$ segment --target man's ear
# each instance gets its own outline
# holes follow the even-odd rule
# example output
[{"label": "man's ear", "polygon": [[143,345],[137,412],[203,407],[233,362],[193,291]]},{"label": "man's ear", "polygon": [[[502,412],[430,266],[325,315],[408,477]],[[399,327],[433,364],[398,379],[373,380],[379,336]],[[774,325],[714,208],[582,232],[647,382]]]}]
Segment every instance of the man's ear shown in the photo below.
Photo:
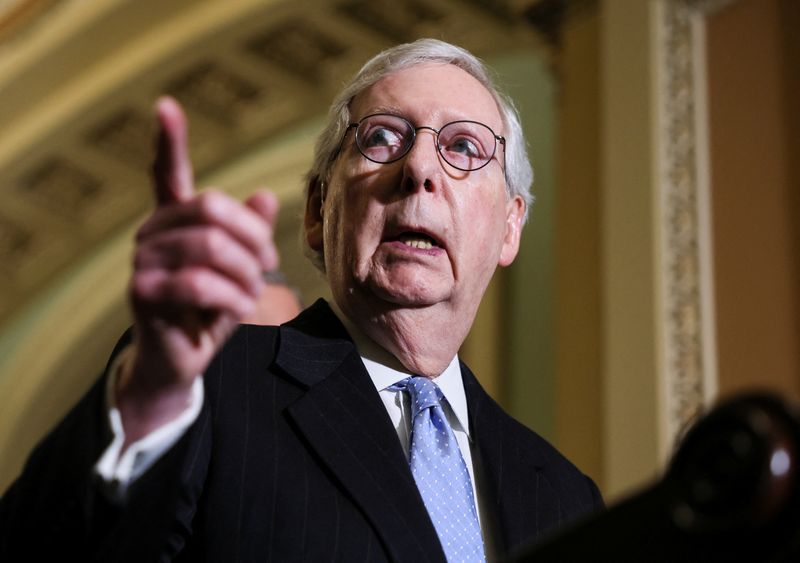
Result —
[{"label": "man's ear", "polygon": [[524,216],[525,216],[526,204],[522,197],[517,195],[508,201],[506,211],[506,228],[499,260],[497,264],[504,267],[509,265],[514,261],[519,249]]},{"label": "man's ear", "polygon": [[324,203],[324,185],[317,175],[309,180],[307,191],[306,205],[304,217],[304,229],[307,243],[312,250],[317,251],[322,251],[323,247],[323,228],[322,207]]}]

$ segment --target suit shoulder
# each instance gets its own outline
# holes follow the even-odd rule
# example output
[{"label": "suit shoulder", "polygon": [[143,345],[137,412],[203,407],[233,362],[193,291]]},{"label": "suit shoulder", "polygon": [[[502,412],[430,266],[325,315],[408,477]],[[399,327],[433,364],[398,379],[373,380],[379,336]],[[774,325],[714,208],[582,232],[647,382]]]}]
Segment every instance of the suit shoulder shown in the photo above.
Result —
[{"label": "suit shoulder", "polygon": [[254,357],[260,357],[267,358],[273,355],[279,337],[280,327],[274,326],[242,324],[237,328],[223,347],[218,355],[223,354],[227,356]]},{"label": "suit shoulder", "polygon": [[545,472],[552,473],[562,476],[562,478],[591,481],[588,477],[550,442],[536,432],[527,427],[515,419],[509,416],[511,423],[517,427],[517,431],[524,435],[523,442],[526,448],[532,450],[534,456],[542,459],[541,467]]},{"label": "suit shoulder", "polygon": [[579,512],[585,512],[594,508],[602,507],[602,500],[599,490],[591,478],[586,475],[546,439],[514,418],[503,409],[482,389],[474,375],[462,363],[462,371],[470,405],[471,417],[478,440],[486,454],[499,456],[506,461],[513,460],[512,465],[520,471],[535,473],[538,479],[543,479],[556,496],[569,504],[574,504],[573,509]]},{"label": "suit shoulder", "polygon": [[209,382],[221,377],[232,380],[248,377],[257,371],[261,372],[272,363],[279,336],[279,327],[255,325],[240,325],[212,360],[205,372],[206,388],[209,389]]}]

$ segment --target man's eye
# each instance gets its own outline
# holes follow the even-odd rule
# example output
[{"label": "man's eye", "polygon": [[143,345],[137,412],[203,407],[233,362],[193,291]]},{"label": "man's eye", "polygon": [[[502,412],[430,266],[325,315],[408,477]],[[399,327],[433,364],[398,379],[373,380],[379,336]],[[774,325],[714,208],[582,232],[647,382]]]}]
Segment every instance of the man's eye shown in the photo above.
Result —
[{"label": "man's eye", "polygon": [[402,145],[402,136],[396,131],[383,127],[372,127],[364,137],[362,142],[363,148],[384,147],[396,147]]},{"label": "man's eye", "polygon": [[483,156],[479,143],[468,137],[459,137],[450,141],[445,148],[448,152],[461,154],[466,156],[478,158]]}]

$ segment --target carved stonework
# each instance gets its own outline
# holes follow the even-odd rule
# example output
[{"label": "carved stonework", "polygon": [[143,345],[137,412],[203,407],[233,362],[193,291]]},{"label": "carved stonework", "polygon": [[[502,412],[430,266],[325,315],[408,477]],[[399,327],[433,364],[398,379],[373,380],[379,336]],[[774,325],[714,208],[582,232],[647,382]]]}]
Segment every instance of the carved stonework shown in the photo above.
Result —
[{"label": "carved stonework", "polygon": [[523,15],[536,31],[538,35],[552,51],[556,51],[560,48],[563,29],[570,19],[589,9],[596,9],[597,0],[538,0],[524,10]]},{"label": "carved stonework", "polygon": [[146,170],[152,158],[155,128],[151,117],[133,108],[126,107],[105,118],[90,130],[86,137],[90,145],[128,165],[134,170],[139,171]]},{"label": "carved stonework", "polygon": [[18,39],[24,39],[26,33],[33,31],[59,4],[65,2],[57,0],[10,0],[0,3],[0,45],[6,44]]},{"label": "carved stonework", "polygon": [[207,118],[227,126],[233,126],[239,123],[244,115],[258,106],[265,94],[264,89],[253,81],[213,61],[204,60],[193,66],[166,86],[165,90],[173,95],[187,108]]},{"label": "carved stonework", "polygon": [[481,10],[483,14],[496,19],[501,22],[506,23],[513,22],[518,16],[518,2],[513,2],[509,0],[463,0]]},{"label": "carved stonework", "polygon": [[341,13],[361,24],[370,31],[377,32],[386,37],[393,43],[411,41],[417,37],[421,29],[427,26],[433,26],[445,20],[445,14],[435,3],[418,0],[346,0],[337,7]]},{"label": "carved stonework", "polygon": [[713,322],[712,268],[710,246],[710,217],[704,202],[710,198],[706,182],[708,163],[704,158],[703,129],[706,125],[704,115],[697,110],[705,105],[703,84],[697,82],[705,69],[695,67],[705,63],[700,55],[704,48],[695,32],[704,25],[704,16],[731,0],[662,0],[658,28],[660,57],[657,64],[659,93],[660,181],[662,260],[662,306],[664,313],[664,354],[666,444],[673,442],[714,397],[716,392],[715,341]]},{"label": "carved stonework", "polygon": [[348,51],[344,42],[335,38],[332,34],[319,29],[308,21],[297,18],[272,26],[248,42],[248,48],[260,58],[278,66],[289,73],[295,75],[310,84],[316,85],[326,77],[327,71],[336,61]]},{"label": "carved stonework", "polygon": [[0,216],[0,267],[10,275],[20,264],[23,260],[30,247],[33,236],[31,232],[26,230],[21,226],[14,223],[4,217]]},{"label": "carved stonework", "polygon": [[20,189],[27,197],[58,215],[71,220],[76,220],[82,217],[86,209],[91,206],[91,201],[99,196],[103,188],[102,181],[88,171],[77,164],[61,157],[55,157],[46,161],[23,178]]},{"label": "carved stonework", "polygon": [[663,118],[660,133],[662,137],[662,172],[661,185],[664,289],[666,330],[665,339],[666,411],[669,439],[673,439],[702,410],[705,403],[703,380],[703,341],[699,327],[701,318],[698,239],[696,134],[692,49],[691,8],[683,2],[665,2],[662,14],[662,57],[660,61],[662,104],[660,108]]}]

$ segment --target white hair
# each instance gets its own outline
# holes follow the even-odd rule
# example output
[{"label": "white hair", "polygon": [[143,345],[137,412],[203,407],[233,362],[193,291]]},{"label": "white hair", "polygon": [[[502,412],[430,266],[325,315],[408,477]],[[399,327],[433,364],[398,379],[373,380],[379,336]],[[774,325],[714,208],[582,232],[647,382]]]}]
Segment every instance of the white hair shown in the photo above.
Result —
[{"label": "white hair", "polygon": [[[332,159],[339,147],[343,135],[351,121],[350,104],[356,96],[389,75],[414,66],[429,63],[451,64],[465,71],[479,81],[493,97],[498,107],[505,131],[505,178],[508,197],[520,196],[526,203],[524,222],[527,218],[528,209],[534,200],[531,191],[533,172],[527,153],[527,148],[518,113],[512,100],[496,86],[485,64],[465,49],[440,40],[432,39],[420,39],[412,43],[402,44],[383,51],[367,62],[355,75],[335,99],[330,107],[327,125],[321,133],[317,140],[312,168],[307,174],[307,186],[316,181],[328,183],[333,165]],[[324,271],[322,255],[306,247],[307,253],[316,266]]]}]

